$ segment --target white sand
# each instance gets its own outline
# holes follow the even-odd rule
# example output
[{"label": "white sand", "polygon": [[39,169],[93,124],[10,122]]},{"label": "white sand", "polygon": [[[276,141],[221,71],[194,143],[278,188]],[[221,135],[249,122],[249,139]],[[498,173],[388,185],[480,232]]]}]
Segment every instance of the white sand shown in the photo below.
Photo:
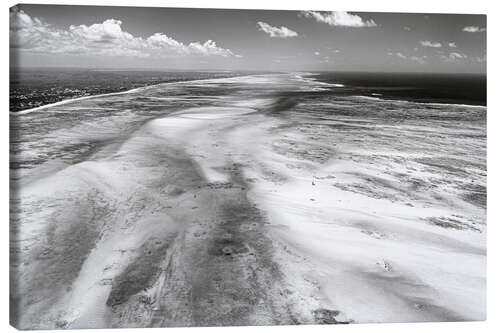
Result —
[{"label": "white sand", "polygon": [[[176,246],[184,246],[186,230],[224,206],[224,196],[215,196],[209,205],[194,192],[181,192],[198,176],[188,168],[194,168],[208,184],[231,183],[235,173],[228,172],[228,168],[239,168],[250,202],[255,203],[268,223],[266,234],[273,243],[273,258],[284,277],[283,286],[290,294],[285,303],[302,323],[313,323],[315,309],[339,310],[336,320],[355,323],[464,320],[484,320],[486,315],[486,209],[464,200],[459,189],[465,181],[485,186],[483,171],[471,165],[484,162],[483,144],[461,135],[481,133],[482,127],[460,124],[453,127],[435,123],[417,123],[394,124],[372,119],[309,114],[277,116],[257,111],[270,107],[277,101],[271,96],[240,99],[233,96],[218,100],[223,106],[189,108],[149,121],[118,146],[92,161],[41,167],[30,172],[34,176],[21,187],[22,208],[18,239],[22,251],[19,271],[20,291],[26,297],[40,297],[40,301],[24,305],[20,326],[48,328],[58,321],[71,328],[108,327],[113,314],[106,303],[111,290],[111,282],[137,258],[140,247],[151,237],[176,238]],[[52,228],[55,241],[65,241],[66,230],[85,234],[90,231],[78,227],[91,222],[99,232],[93,238],[81,266],[61,263],[65,253],[49,254],[47,261],[38,261],[39,246],[47,244]],[[268,88],[298,91],[324,89],[325,85],[295,74],[288,75],[242,77],[185,83],[190,86],[226,83],[264,90]],[[57,291],[56,301],[43,299],[45,290],[30,290],[33,280],[44,268],[48,261],[57,268],[49,278],[64,281],[65,274],[76,274],[66,291],[48,282],[47,292]],[[105,125],[81,124],[75,127],[79,140],[99,134],[111,136],[117,125],[112,120]],[[444,164],[452,168],[457,161],[467,160],[464,177],[459,166],[447,173],[424,161],[443,156],[455,159]],[[167,288],[164,270],[153,286],[141,295],[154,297]],[[147,323],[149,312],[138,309],[138,324]],[[54,138],[60,140],[68,130],[54,131]],[[262,323],[273,322],[262,311]],[[213,211],[196,210],[197,206],[212,207]],[[442,136],[439,140],[430,137],[436,133]],[[47,309],[42,316],[37,316],[41,309]],[[323,107],[309,103],[311,109]],[[189,166],[183,157],[189,156]]]}]

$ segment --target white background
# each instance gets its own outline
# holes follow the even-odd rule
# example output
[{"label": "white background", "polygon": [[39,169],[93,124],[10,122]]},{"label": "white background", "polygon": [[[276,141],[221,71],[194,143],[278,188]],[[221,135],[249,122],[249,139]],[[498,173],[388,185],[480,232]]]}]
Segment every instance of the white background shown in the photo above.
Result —
[{"label": "white background", "polygon": [[[373,11],[378,12],[409,12],[487,14],[488,107],[488,278],[488,320],[484,322],[458,323],[390,324],[292,326],[270,327],[180,328],[169,328],[167,332],[204,332],[208,333],[221,332],[252,332],[257,329],[262,332],[330,332],[334,330],[338,333],[351,332],[389,333],[396,332],[452,332],[457,333],[474,331],[479,332],[500,332],[499,289],[499,259],[498,254],[500,239],[498,224],[499,210],[499,175],[500,171],[499,158],[500,133],[499,98],[500,91],[499,70],[499,36],[500,2],[483,0],[420,0],[416,1],[388,0],[345,0],[341,1],[309,0],[305,2],[285,0],[257,0],[247,1],[213,0],[209,1],[195,0],[129,0],[43,1],[29,0],[28,3],[134,6],[167,7],[199,7],[222,8],[317,10]],[[4,1],[0,12],[1,32],[1,64],[0,155],[1,160],[0,167],[0,206],[0,238],[0,332],[12,332],[17,331],[8,324],[9,293],[8,286],[8,264],[9,242],[8,238],[9,208],[8,152],[9,146],[9,50],[9,19],[8,7],[15,5],[16,1]],[[168,329],[127,329],[125,330],[99,330],[99,332],[129,332],[134,333],[163,331]]]}]

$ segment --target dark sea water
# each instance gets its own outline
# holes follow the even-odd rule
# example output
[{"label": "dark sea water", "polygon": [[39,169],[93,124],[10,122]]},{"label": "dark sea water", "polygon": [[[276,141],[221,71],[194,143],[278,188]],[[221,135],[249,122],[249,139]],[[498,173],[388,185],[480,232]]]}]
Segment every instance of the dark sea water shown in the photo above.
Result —
[{"label": "dark sea water", "polygon": [[[59,69],[26,69],[24,70],[11,70],[10,79],[10,111],[15,112],[80,97],[126,91],[135,88],[164,83],[204,79],[229,77],[257,73],[216,71],[204,72],[176,71],[103,70]],[[340,72],[323,72],[315,73],[314,78],[321,82],[345,85],[325,94],[340,96],[349,96],[356,95],[393,100],[399,100],[430,103],[463,104],[470,105],[486,105],[486,75],[475,74],[384,73]]]},{"label": "dark sea water", "polygon": [[10,77],[10,111],[16,112],[79,97],[125,91],[136,88],[162,83],[233,76],[240,74],[236,72],[204,72],[162,71],[118,70],[89,70],[56,68],[58,69],[35,69],[11,70]]},{"label": "dark sea water", "polygon": [[478,74],[445,74],[423,73],[387,73],[334,72],[330,73],[320,73],[314,78],[320,81],[330,83],[340,83],[346,86],[342,89],[336,89],[335,94],[340,95],[349,95],[356,94],[392,100],[401,100],[428,103],[462,104],[471,105],[486,105],[486,75]]}]

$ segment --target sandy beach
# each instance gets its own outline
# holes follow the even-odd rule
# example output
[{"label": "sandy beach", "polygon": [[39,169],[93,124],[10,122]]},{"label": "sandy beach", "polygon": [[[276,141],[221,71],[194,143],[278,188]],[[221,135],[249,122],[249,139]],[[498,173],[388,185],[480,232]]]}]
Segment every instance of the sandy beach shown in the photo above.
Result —
[{"label": "sandy beach", "polygon": [[[322,89],[336,89],[300,73],[240,77],[177,83],[119,95],[95,97],[43,109],[46,118],[78,108],[82,115],[100,108],[110,109],[104,121],[73,118],[71,125],[52,128],[49,122],[43,136],[25,139],[22,148],[30,147],[29,160],[56,157],[13,175],[14,203],[11,249],[15,264],[12,268],[13,283],[20,296],[14,300],[19,328],[145,327],[442,321],[484,320],[486,315],[486,147],[484,109],[465,106],[433,105],[353,97],[317,98]],[[450,118],[475,114],[479,120],[451,122],[434,118],[437,111]],[[85,147],[72,157],[64,153],[66,145]],[[37,117],[37,111],[14,117],[21,123]],[[202,88],[204,93],[196,97],[188,93]],[[407,118],[409,108],[416,116]]]}]

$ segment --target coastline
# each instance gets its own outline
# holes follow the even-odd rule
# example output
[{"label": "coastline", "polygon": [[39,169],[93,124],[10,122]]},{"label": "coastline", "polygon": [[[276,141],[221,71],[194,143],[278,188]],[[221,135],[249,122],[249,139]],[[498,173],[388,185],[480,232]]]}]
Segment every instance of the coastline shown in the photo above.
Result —
[{"label": "coastline", "polygon": [[60,101],[58,102],[47,104],[34,108],[17,111],[10,111],[10,115],[21,115],[30,113],[48,108],[67,104],[80,101],[89,99],[102,97],[119,95],[131,93],[139,91],[143,88],[152,87],[156,85],[151,85],[153,86],[148,86],[137,88],[132,89],[125,91],[109,93],[84,96]]},{"label": "coastline", "polygon": [[[220,79],[224,79],[236,77],[250,77],[262,75],[272,75],[272,73],[268,73],[264,74],[243,74],[224,77],[175,81],[171,82],[165,82],[148,85],[123,91],[112,92],[108,93],[91,95],[72,98],[27,109],[16,111],[9,111],[9,114],[13,116],[27,114],[52,107],[63,105],[88,99],[134,93],[143,90],[159,86],[174,84],[181,82],[203,82]],[[487,109],[487,105],[440,102],[423,102],[415,100],[409,100],[394,98],[384,98],[382,94],[375,94],[378,96],[355,95],[353,92],[353,95],[345,95],[355,98],[361,98],[369,100],[405,103],[411,103],[423,105],[444,106],[479,108]],[[325,91],[329,89],[325,87],[355,89],[355,88],[346,84],[337,82],[333,83],[320,80],[314,77],[320,75],[320,73],[306,72],[293,72],[283,73],[284,74],[292,75],[297,78],[297,80],[306,82],[313,80],[318,86],[314,91]]]},{"label": "coastline", "polygon": [[[16,266],[19,314],[23,327],[54,328],[126,327],[138,322],[142,327],[169,326],[352,323],[483,320],[485,316],[486,262],[486,212],[477,193],[487,184],[482,160],[485,143],[482,111],[473,125],[442,128],[443,123],[433,115],[405,122],[356,114],[353,109],[371,109],[350,98],[332,108],[328,96],[315,93],[319,82],[286,74],[200,80],[185,85],[177,103],[154,98],[166,95],[162,86],[150,90],[129,113],[122,112],[126,97],[109,106],[115,111],[95,118],[93,103],[82,108],[85,118],[74,119],[70,111],[65,114],[73,125],[43,133],[36,131],[26,139],[31,154],[54,157],[74,150],[64,144],[94,142],[102,138],[104,145],[97,152],[20,187],[18,212],[11,250],[23,249],[23,265]],[[198,92],[205,100],[189,104],[182,98]],[[141,125],[128,132],[123,130],[128,121]],[[43,163],[29,169],[30,174],[39,174]],[[86,234],[86,239],[75,241],[78,234]],[[51,122],[50,114],[39,120]],[[274,113],[277,104],[286,107]],[[320,99],[312,105],[307,98]]]},{"label": "coastline", "polygon": [[487,105],[465,104],[446,103],[426,102],[421,102],[408,100],[396,99],[377,97],[361,95],[353,95],[350,97],[355,97],[369,100],[378,101],[392,102],[409,103],[420,105],[444,106],[464,107],[473,108],[487,109]]},{"label": "coastline", "polygon": [[377,98],[386,101],[402,102],[431,105],[446,105],[464,107],[487,107],[487,96],[482,93],[486,90],[477,88],[484,84],[482,76],[478,77],[474,75],[463,77],[454,81],[453,77],[446,73],[437,74],[437,80],[434,74],[398,73],[382,73],[328,72],[317,72],[309,75],[319,82],[328,83],[337,82],[343,85],[342,96],[364,96],[364,98]]},{"label": "coastline", "polygon": [[[52,103],[46,104],[33,108],[16,111],[9,111],[9,115],[18,115],[27,114],[48,108],[63,105],[88,99],[119,95],[128,94],[151,88],[164,85],[175,84],[181,82],[203,82],[209,80],[215,80],[212,78],[208,78],[204,79],[182,80],[175,81],[165,82],[147,85],[123,91],[111,92],[109,93],[90,95],[72,98],[67,99]],[[250,76],[246,74],[242,74],[240,75],[230,75],[226,77],[220,77],[214,79],[223,79],[233,77],[237,77],[244,76]]]}]

